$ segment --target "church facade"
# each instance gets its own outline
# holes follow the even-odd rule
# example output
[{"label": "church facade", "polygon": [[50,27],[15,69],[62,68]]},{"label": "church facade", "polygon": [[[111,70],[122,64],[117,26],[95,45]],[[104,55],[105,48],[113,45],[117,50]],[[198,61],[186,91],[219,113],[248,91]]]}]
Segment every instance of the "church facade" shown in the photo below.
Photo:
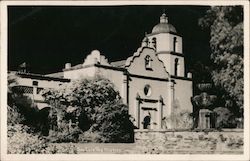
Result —
[{"label": "church facade", "polygon": [[[128,105],[129,109],[129,113],[134,119],[133,121],[135,126],[140,129],[169,129],[174,128],[174,125],[170,122],[166,124],[163,119],[170,117],[174,112],[173,108],[177,106],[182,109],[191,113],[193,109],[191,102],[191,97],[193,96],[192,79],[192,74],[185,71],[185,61],[182,46],[182,38],[176,31],[175,27],[169,23],[165,13],[160,18],[160,23],[153,27],[151,34],[146,34],[144,39],[142,40],[141,45],[133,55],[124,60],[113,62],[109,62],[107,58],[97,50],[92,51],[86,58],[83,63],[73,66],[69,63],[66,63],[63,72],[47,75],[43,78],[54,78],[59,76],[62,78],[54,79],[46,83],[50,84],[53,82],[62,82],[66,83],[70,80],[99,75],[110,80],[110,81],[114,83],[116,89],[119,91],[124,103]],[[38,77],[36,81],[39,81]]]}]

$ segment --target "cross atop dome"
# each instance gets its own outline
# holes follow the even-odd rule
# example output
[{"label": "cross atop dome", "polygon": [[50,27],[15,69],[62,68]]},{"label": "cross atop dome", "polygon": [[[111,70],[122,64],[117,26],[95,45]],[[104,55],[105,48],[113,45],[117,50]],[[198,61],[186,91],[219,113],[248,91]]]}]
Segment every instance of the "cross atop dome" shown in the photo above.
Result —
[{"label": "cross atop dome", "polygon": [[164,12],[160,18],[160,23],[168,23],[168,18]]},{"label": "cross atop dome", "polygon": [[168,23],[168,18],[165,13],[165,12],[161,15],[160,19],[160,23],[159,23],[153,27],[152,32],[153,34],[166,33],[177,33],[176,29],[175,28],[172,24]]}]

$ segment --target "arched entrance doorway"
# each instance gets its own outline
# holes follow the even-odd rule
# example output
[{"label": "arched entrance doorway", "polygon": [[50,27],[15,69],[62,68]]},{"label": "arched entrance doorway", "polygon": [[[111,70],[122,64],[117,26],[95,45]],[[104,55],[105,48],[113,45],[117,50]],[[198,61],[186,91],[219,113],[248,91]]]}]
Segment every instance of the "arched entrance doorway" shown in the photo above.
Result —
[{"label": "arched entrance doorway", "polygon": [[151,121],[151,117],[149,112],[149,115],[145,116],[143,120],[143,129],[149,129],[150,127]]}]

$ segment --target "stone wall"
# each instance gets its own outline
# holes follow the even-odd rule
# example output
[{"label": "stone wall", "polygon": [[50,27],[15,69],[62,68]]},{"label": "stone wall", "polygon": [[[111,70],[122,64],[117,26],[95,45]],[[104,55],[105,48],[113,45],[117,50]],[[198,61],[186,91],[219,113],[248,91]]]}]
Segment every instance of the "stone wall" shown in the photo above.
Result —
[{"label": "stone wall", "polygon": [[147,130],[135,130],[135,141],[137,148],[138,153],[149,153],[164,154],[175,153],[184,154],[188,153],[193,154],[207,154],[211,153],[224,154],[243,154],[243,132],[240,128],[240,130],[227,130],[221,131],[205,132],[201,131],[197,132],[181,130],[159,130],[155,131]]}]

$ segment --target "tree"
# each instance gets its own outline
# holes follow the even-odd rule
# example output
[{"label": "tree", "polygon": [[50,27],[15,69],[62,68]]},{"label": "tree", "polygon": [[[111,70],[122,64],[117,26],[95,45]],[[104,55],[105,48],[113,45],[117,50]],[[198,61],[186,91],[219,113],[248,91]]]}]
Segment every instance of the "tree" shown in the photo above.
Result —
[{"label": "tree", "polygon": [[16,82],[16,76],[14,74],[10,74],[9,73],[7,81],[8,80],[7,97],[8,97],[7,99],[8,103],[7,108],[7,122],[8,126],[9,126],[21,123],[24,119],[23,117],[16,106],[14,104],[13,87],[18,84]]},{"label": "tree", "polygon": [[100,142],[125,142],[130,139],[131,135],[130,134],[132,126],[130,126],[129,121],[128,107],[123,104],[119,92],[115,88],[113,84],[107,79],[102,78],[98,76],[91,79],[83,79],[75,80],[66,85],[62,86],[58,89],[51,89],[43,91],[43,96],[45,96],[45,100],[52,106],[51,115],[51,120],[56,120],[51,122],[60,132],[60,129],[65,129],[65,123],[68,127],[70,121],[76,124],[83,132],[86,131],[98,133],[100,137],[97,141]]},{"label": "tree", "polygon": [[18,75],[15,73],[12,72],[8,73],[8,85],[7,100],[8,104],[7,109],[7,119],[8,125],[12,126],[18,124],[24,124],[28,126],[33,130],[36,132],[41,132],[41,127],[43,126],[43,122],[42,122],[46,116],[46,114],[43,109],[40,111],[36,106],[36,105],[32,99],[27,95],[24,92],[20,87],[18,81]]},{"label": "tree", "polygon": [[[215,85],[221,88],[221,91],[224,91],[223,96],[226,100],[227,104],[225,105],[229,107],[235,104],[239,109],[243,109],[243,53],[243,11],[242,6],[214,6],[209,9],[204,17],[199,20],[199,24],[204,28],[209,28],[211,37],[210,42],[210,46],[212,51],[211,56],[212,61],[213,59],[214,65],[213,63],[212,79]],[[238,108],[238,113],[240,111]]]}]

